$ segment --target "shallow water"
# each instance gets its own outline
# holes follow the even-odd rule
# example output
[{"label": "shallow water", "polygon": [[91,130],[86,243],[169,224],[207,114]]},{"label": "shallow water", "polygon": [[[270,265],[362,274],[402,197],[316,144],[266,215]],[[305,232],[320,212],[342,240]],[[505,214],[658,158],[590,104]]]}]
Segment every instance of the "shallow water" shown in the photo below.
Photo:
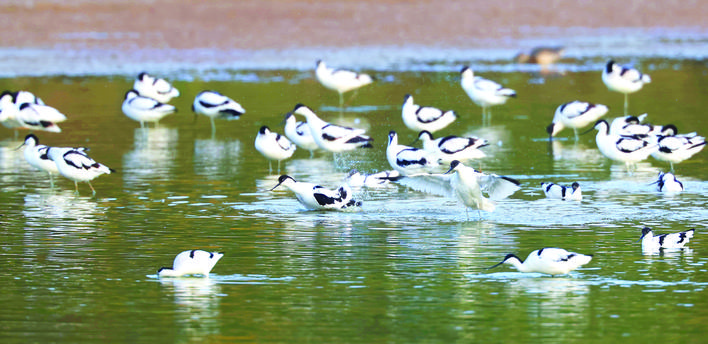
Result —
[{"label": "shallow water", "polygon": [[[517,90],[520,97],[494,109],[491,126],[481,127],[481,112],[460,89],[456,64],[441,72],[373,72],[379,82],[361,90],[346,111],[339,114],[337,94],[323,89],[308,71],[223,71],[224,78],[174,77],[183,96],[172,101],[181,111],[164,119],[158,128],[143,129],[120,112],[122,97],[133,81],[123,77],[53,77],[0,79],[0,89],[28,89],[69,116],[61,134],[37,133],[42,144],[90,147],[90,156],[118,171],[95,180],[96,196],[82,183],[78,197],[71,182],[60,179],[52,190],[45,175],[27,166],[18,147],[24,135],[0,127],[0,197],[4,268],[0,335],[6,343],[45,342],[355,342],[384,343],[474,341],[497,342],[605,342],[622,338],[627,344],[654,341],[702,343],[708,305],[706,298],[708,250],[702,238],[707,222],[708,168],[705,151],[675,167],[687,190],[671,198],[654,191],[651,181],[668,165],[650,159],[629,176],[623,164],[611,163],[596,150],[593,132],[575,143],[568,129],[550,146],[544,133],[558,104],[577,99],[607,104],[612,118],[621,113],[623,97],[604,88],[597,70],[542,76],[532,72],[487,70],[484,75]],[[339,155],[298,151],[280,169],[298,179],[335,187],[353,167],[366,172],[388,169],[384,153],[388,130],[397,130],[404,144],[417,136],[401,124],[400,105],[406,92],[414,95],[416,102],[456,110],[461,118],[443,134],[476,135],[489,139],[488,157],[472,165],[485,171],[511,176],[522,182],[522,188],[490,213],[468,212],[456,201],[395,186],[355,191],[364,202],[361,212],[307,212],[287,190],[267,191],[276,184],[278,174],[252,146],[261,124],[282,132],[281,116],[302,101],[326,119],[368,129],[375,141],[375,148]],[[675,123],[681,132],[708,133],[705,115],[706,61],[641,60],[654,82],[629,98],[632,114],[647,113],[654,124]],[[510,252],[523,256],[547,245],[595,255],[592,263],[561,278],[518,273],[508,266],[485,270]],[[227,252],[208,279],[156,279],[157,268],[169,265],[177,253],[193,247]],[[189,108],[194,95],[204,89],[215,89],[236,99],[248,110],[240,121],[220,121],[212,138],[208,120],[194,118]],[[686,250],[644,256],[637,241],[643,224],[661,233],[697,228],[697,235]],[[564,202],[544,199],[539,186],[542,181],[582,184],[583,202]]]}]

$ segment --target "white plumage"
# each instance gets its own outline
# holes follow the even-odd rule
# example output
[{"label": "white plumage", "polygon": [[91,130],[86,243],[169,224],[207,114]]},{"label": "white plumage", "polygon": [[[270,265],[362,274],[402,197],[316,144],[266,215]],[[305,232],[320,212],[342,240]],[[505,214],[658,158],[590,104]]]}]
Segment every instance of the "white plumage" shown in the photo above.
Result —
[{"label": "white plumage", "polygon": [[657,136],[658,150],[652,153],[651,156],[660,161],[666,161],[670,163],[672,172],[674,163],[679,163],[691,157],[702,150],[706,144],[705,138],[696,134],[695,132],[687,134],[676,134],[677,128],[672,125],[662,126],[662,133]]},{"label": "white plumage", "polygon": [[612,134],[626,136],[633,136],[635,135],[645,137],[654,136],[660,133],[663,127],[659,126],[655,126],[647,123],[642,123],[647,116],[647,113],[637,116],[632,116],[630,115],[613,119],[610,125],[609,133]]},{"label": "white plumage", "polygon": [[684,190],[684,186],[676,177],[673,173],[667,172],[668,173],[659,172],[657,181],[651,184],[657,184],[657,190],[661,192],[668,193],[676,193],[680,192]]},{"label": "white plumage", "polygon": [[206,90],[201,92],[196,96],[192,105],[192,109],[195,114],[200,114],[210,118],[213,134],[215,131],[215,119],[222,119],[231,120],[238,119],[245,113],[245,109],[241,105],[230,98],[218,92]]},{"label": "white plumage", "polygon": [[357,89],[373,82],[373,78],[366,74],[343,69],[335,69],[327,67],[324,61],[317,60],[315,74],[318,81],[325,87],[338,92],[340,100],[340,106],[343,106],[343,94],[349,91]]},{"label": "white plumage", "polygon": [[427,131],[421,131],[418,137],[423,143],[423,149],[433,154],[437,159],[439,163],[444,163],[448,164],[455,160],[463,162],[474,159],[485,158],[486,154],[478,148],[488,146],[488,141],[482,138],[472,137],[447,136],[435,139],[431,133]]},{"label": "white plumage", "polygon": [[627,114],[628,106],[628,94],[636,92],[642,88],[644,84],[652,82],[649,75],[643,74],[636,69],[628,66],[621,66],[611,59],[606,65],[602,73],[602,80],[608,88],[610,90],[622,93],[625,95],[625,104],[624,102],[625,115]]},{"label": "white plumage", "polygon": [[600,152],[608,158],[612,160],[623,162],[627,165],[628,171],[634,163],[647,159],[649,155],[658,149],[658,145],[635,136],[623,136],[609,133],[609,126],[606,120],[598,120],[594,128],[598,130],[596,137],[596,143]]},{"label": "white plumage", "polygon": [[296,146],[285,137],[275,132],[270,131],[267,126],[261,126],[255,140],[255,148],[265,157],[269,160],[269,170],[271,161],[274,160],[278,161],[278,172],[280,169],[280,161],[290,158],[296,150]]},{"label": "white plumage", "polygon": [[297,200],[308,209],[315,210],[341,210],[348,209],[352,207],[360,207],[362,202],[353,199],[351,189],[346,185],[341,185],[338,189],[334,190],[327,189],[319,185],[313,183],[299,182],[287,175],[281,175],[278,180],[278,184],[273,187],[271,191],[281,185],[283,185],[291,191],[295,193]]},{"label": "white plumage", "polygon": [[311,153],[319,147],[315,141],[310,129],[306,122],[297,121],[297,120],[293,112],[286,114],[285,119],[284,132],[285,136],[299,147],[310,151]]},{"label": "white plumage", "polygon": [[683,248],[690,240],[694,236],[695,229],[691,229],[687,231],[674,233],[665,234],[654,236],[652,229],[648,227],[644,227],[642,230],[642,234],[640,238],[643,251],[657,251],[661,249],[676,249]]},{"label": "white plumage", "polygon": [[142,128],[145,122],[153,122],[157,125],[159,121],[164,117],[175,112],[177,110],[174,106],[160,102],[152,98],[142,96],[135,90],[131,90],[126,93],[122,106],[123,113],[128,117],[136,121],[140,122]]},{"label": "white plumage", "polygon": [[202,250],[190,250],[179,253],[175,258],[172,267],[163,267],[158,270],[158,277],[179,277],[189,275],[198,275],[204,277],[208,277],[210,272],[218,261],[224,256],[224,252],[209,252]]},{"label": "white plumage", "polygon": [[574,200],[578,201],[582,200],[582,192],[580,186],[578,182],[574,182],[571,186],[565,186],[548,182],[541,183],[541,187],[546,197],[553,199]]},{"label": "white plumage", "polygon": [[397,135],[395,131],[390,131],[388,145],[386,151],[386,157],[391,167],[399,172],[403,175],[408,175],[420,173],[427,173],[439,165],[434,153],[421,149],[399,144]]},{"label": "white plumage", "polygon": [[573,101],[561,105],[556,109],[552,123],[548,126],[546,130],[550,137],[556,136],[560,131],[566,127],[574,129],[576,140],[578,139],[578,134],[577,130],[597,121],[601,117],[605,115],[608,111],[608,106],[579,101]]},{"label": "white plumage", "polygon": [[390,185],[390,181],[395,181],[402,178],[401,174],[395,170],[383,171],[371,174],[366,174],[356,170],[352,170],[345,178],[345,182],[352,187],[362,187],[375,188]]},{"label": "white plumage", "polygon": [[92,180],[103,174],[109,174],[113,171],[108,167],[91,159],[84,151],[83,149],[65,148],[50,147],[47,151],[47,155],[55,164],[60,174],[66,178],[72,180],[75,184],[76,191],[78,194],[78,182],[87,182],[92,190],[93,194],[97,193],[90,182]]},{"label": "white plumage", "polygon": [[559,275],[566,274],[590,262],[593,255],[586,255],[568,251],[560,248],[542,248],[542,249],[531,252],[526,259],[522,261],[519,257],[513,254],[508,254],[503,261],[489,268],[490,269],[505,263],[514,266],[519,272],[533,272],[554,275]]},{"label": "white plumage", "polygon": [[137,76],[132,89],[136,90],[141,96],[151,98],[161,103],[168,103],[173,98],[179,96],[180,92],[164,79],[155,77],[147,73],[143,72]]},{"label": "white plumage", "polygon": [[321,149],[335,153],[352,150],[361,147],[366,148],[370,148],[372,139],[364,134],[366,130],[340,126],[326,122],[318,117],[311,109],[306,106],[301,104],[297,104],[292,113],[301,115],[305,117],[312,136],[315,142]]},{"label": "white plumage", "polygon": [[483,108],[483,116],[488,116],[487,109],[492,106],[504,104],[510,97],[516,97],[516,93],[513,89],[505,88],[496,82],[477,76],[475,76],[471,68],[464,66],[461,71],[461,85],[463,89],[471,99],[475,103]]},{"label": "white plumage", "polygon": [[422,131],[427,131],[432,133],[440,130],[446,127],[456,120],[457,116],[453,110],[443,111],[434,107],[415,105],[412,95],[409,94],[404,97],[404,102],[402,106],[402,118],[404,123],[408,128],[417,132]]},{"label": "white plumage", "polygon": [[59,173],[55,163],[48,157],[47,152],[49,147],[39,144],[39,139],[34,134],[30,134],[25,137],[23,145],[25,147],[23,153],[26,161],[32,166],[37,169],[48,173],[50,178],[50,182],[53,186],[53,175]]},{"label": "white plumage", "polygon": [[66,116],[54,108],[50,106],[45,105],[43,101],[29,92],[25,91],[12,92],[4,91],[0,96],[0,122],[6,127],[13,129],[21,128],[33,130],[41,130],[51,132],[62,132],[57,124],[66,120]]},{"label": "white plumage", "polygon": [[[453,161],[450,165],[450,169],[444,174],[419,174],[399,179],[399,183],[419,191],[455,198],[464,204],[465,208],[469,207],[486,211],[495,211],[496,201],[506,198],[519,189],[519,182],[511,178],[494,174],[488,175],[477,171],[470,167],[465,166],[458,161]],[[486,192],[490,198],[485,197],[481,192]]]}]

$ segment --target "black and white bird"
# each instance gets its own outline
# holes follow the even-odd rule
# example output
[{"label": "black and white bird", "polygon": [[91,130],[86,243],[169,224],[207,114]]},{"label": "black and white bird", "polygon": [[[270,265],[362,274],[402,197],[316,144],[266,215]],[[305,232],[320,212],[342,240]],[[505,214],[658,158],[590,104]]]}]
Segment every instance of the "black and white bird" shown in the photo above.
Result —
[{"label": "black and white bird", "polygon": [[465,162],[474,159],[484,158],[487,155],[479,149],[488,145],[488,141],[484,139],[475,137],[446,136],[435,139],[431,133],[427,131],[421,131],[418,136],[418,140],[423,141],[423,149],[431,153],[437,158],[439,163],[443,163],[448,164],[455,160]]},{"label": "black and white bird", "polygon": [[501,262],[490,267],[489,270],[505,263],[514,266],[518,271],[526,273],[533,272],[554,275],[560,275],[567,274],[583,265],[587,264],[591,261],[593,256],[572,252],[559,248],[543,248],[541,249],[532,251],[524,261],[514,254],[508,254]]},{"label": "black and white bird", "polygon": [[649,75],[643,74],[638,70],[629,66],[622,66],[611,60],[607,62],[607,63],[602,73],[602,80],[608,88],[609,90],[621,93],[623,93],[625,97],[624,108],[624,114],[627,115],[628,109],[628,95],[638,91],[646,84],[651,82]]},{"label": "black and white bird", "polygon": [[108,167],[102,164],[97,162],[88,156],[83,149],[66,148],[50,147],[47,151],[47,156],[55,163],[59,173],[66,178],[75,182],[76,193],[78,193],[78,182],[87,182],[95,196],[96,192],[90,182],[92,180],[103,174],[109,174],[114,171]]},{"label": "black and white bird", "polygon": [[635,163],[647,159],[649,155],[658,150],[658,145],[642,138],[637,136],[623,136],[610,133],[607,121],[603,120],[598,120],[594,128],[598,131],[596,137],[596,141],[598,148],[603,155],[612,160],[626,163],[628,172],[631,172],[631,168]]},{"label": "black and white bird", "polygon": [[343,210],[361,206],[362,202],[354,199],[351,190],[348,185],[343,185],[335,190],[327,189],[317,184],[304,182],[299,182],[290,176],[286,175],[281,175],[278,180],[278,184],[271,188],[271,191],[281,185],[284,186],[295,194],[298,201],[309,210]]},{"label": "black and white bird", "polygon": [[269,171],[272,171],[271,161],[274,160],[278,161],[278,171],[280,171],[280,162],[292,156],[296,149],[296,147],[288,138],[270,130],[267,126],[261,126],[255,140],[255,149],[268,159],[269,163]]},{"label": "black and white bird", "polygon": [[[467,214],[467,207],[490,212],[495,210],[497,201],[507,198],[519,189],[520,182],[510,177],[482,173],[457,161],[453,161],[450,165],[450,169],[445,174],[419,174],[400,179],[396,181],[415,190],[454,198],[460,201],[465,207]],[[484,197],[483,192],[487,193],[490,198]]]},{"label": "black and white bird", "polygon": [[637,136],[646,138],[660,134],[663,129],[661,126],[655,126],[648,123],[642,123],[647,116],[647,113],[637,116],[630,115],[616,118],[611,121],[609,132],[613,134],[625,136]]},{"label": "black and white bird", "polygon": [[359,187],[376,188],[390,185],[390,182],[395,181],[402,178],[400,172],[393,170],[383,171],[370,174],[366,174],[354,169],[345,177],[345,182],[352,187]]},{"label": "black and white bird", "polygon": [[238,119],[245,113],[245,109],[241,105],[230,98],[216,91],[207,90],[201,92],[196,96],[192,105],[192,110],[195,114],[195,120],[197,115],[203,115],[210,118],[212,130],[212,134],[215,133],[215,119],[220,119],[233,120]]},{"label": "black and white bird", "polygon": [[702,150],[706,145],[705,137],[699,136],[695,132],[687,134],[677,134],[677,128],[673,125],[662,126],[662,132],[656,136],[657,138],[658,150],[650,155],[657,160],[669,162],[673,172],[674,165],[690,158],[694,155]]},{"label": "black and white bird", "polygon": [[659,192],[670,193],[678,193],[684,191],[683,183],[680,182],[673,173],[667,172],[668,173],[659,172],[657,181],[656,181],[651,184],[657,184],[657,189]]},{"label": "black and white bird", "polygon": [[571,186],[566,186],[549,182],[544,182],[540,184],[544,193],[547,198],[569,200],[582,201],[582,192],[580,186],[578,182],[574,182]]},{"label": "black and white bird", "polygon": [[180,94],[178,90],[172,86],[169,82],[164,79],[153,76],[145,72],[141,72],[137,77],[132,88],[142,96],[151,98],[161,103],[168,103],[171,99],[179,96]]},{"label": "black and white bird", "polygon": [[422,131],[427,131],[431,133],[438,131],[446,127],[456,120],[457,116],[453,110],[443,111],[434,107],[415,105],[412,95],[408,94],[404,97],[404,102],[402,106],[402,118],[404,123],[408,128],[417,132]]},{"label": "black and white bird", "polygon": [[434,153],[421,149],[404,145],[398,144],[398,137],[395,131],[390,131],[389,136],[388,145],[386,151],[386,157],[391,167],[403,175],[409,175],[421,173],[426,173],[430,172],[439,165],[437,158]]},{"label": "black and white bird", "polygon": [[681,232],[664,234],[655,236],[651,228],[645,226],[642,230],[642,234],[640,238],[643,251],[658,251],[661,249],[676,249],[683,248],[690,240],[694,235],[695,229],[690,229],[690,230]]},{"label": "black and white bird", "polygon": [[66,120],[66,116],[53,107],[45,105],[43,101],[30,92],[24,91],[13,92],[5,91],[0,96],[0,123],[4,126],[11,129],[22,129],[39,130],[58,133],[62,131],[57,124]]},{"label": "black and white bird", "polygon": [[326,88],[337,91],[339,95],[340,108],[344,105],[343,94],[352,90],[356,90],[373,82],[373,78],[367,74],[354,72],[350,70],[329,68],[323,60],[317,60],[316,65],[315,74],[318,81]]},{"label": "black and white bird", "polygon": [[224,256],[224,252],[210,252],[195,249],[195,250],[184,251],[178,254],[175,258],[172,267],[163,267],[159,269],[157,273],[159,278],[168,277],[180,277],[190,275],[197,276],[208,277],[210,272],[219,260]]},{"label": "black and white bird", "polygon": [[284,135],[298,147],[310,151],[312,157],[313,151],[319,148],[319,147],[315,141],[307,122],[302,122],[297,120],[293,112],[290,112],[285,115],[284,126]]},{"label": "black and white bird", "polygon": [[140,123],[142,129],[146,122],[154,122],[156,126],[160,120],[164,117],[175,112],[177,110],[174,106],[160,102],[152,98],[140,95],[136,90],[131,90],[126,93],[122,106],[123,113],[128,117]]},{"label": "black and white bird", "polygon": [[304,116],[306,118],[308,126],[315,142],[321,149],[334,153],[352,150],[359,148],[371,148],[371,138],[364,134],[366,130],[340,126],[326,122],[318,117],[310,108],[302,104],[297,104],[292,113]]},{"label": "black and white bird", "polygon": [[592,123],[596,122],[599,118],[605,115],[608,111],[608,106],[579,101],[573,101],[560,105],[556,110],[552,122],[546,129],[551,139],[555,136],[563,129],[567,127],[574,129],[576,141],[578,140],[578,129],[585,127]]},{"label": "black and white bird", "polygon": [[461,86],[474,103],[482,107],[483,111],[483,120],[488,121],[491,114],[488,109],[492,106],[504,104],[509,98],[516,97],[516,93],[513,89],[506,88],[495,82],[475,75],[470,67],[466,66],[461,69]]}]

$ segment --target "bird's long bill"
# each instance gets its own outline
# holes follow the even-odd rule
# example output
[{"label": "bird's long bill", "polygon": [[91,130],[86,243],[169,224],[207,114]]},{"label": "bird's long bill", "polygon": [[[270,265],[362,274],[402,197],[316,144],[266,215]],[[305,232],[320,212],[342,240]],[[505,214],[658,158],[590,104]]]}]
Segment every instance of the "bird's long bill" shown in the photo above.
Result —
[{"label": "bird's long bill", "polygon": [[25,143],[24,141],[21,145],[14,149],[16,151],[23,147],[25,144]]},{"label": "bird's long bill", "polygon": [[580,134],[580,135],[584,135],[596,129],[595,128],[593,125],[591,128],[586,131],[585,131],[581,133]]},{"label": "bird's long bill", "polygon": [[492,269],[501,265],[505,263],[506,261],[506,259],[502,261],[501,262],[496,264],[492,266],[487,268],[488,269]]},{"label": "bird's long bill", "polygon": [[454,166],[452,166],[452,163],[449,169],[449,170],[442,174],[448,174],[452,173],[453,169],[454,171]]},{"label": "bird's long bill", "polygon": [[272,191],[276,188],[282,184],[282,182],[279,182],[279,183],[274,186],[274,187],[269,190],[270,191]]},{"label": "bird's long bill", "polygon": [[286,112],[288,113],[284,114],[283,119],[280,124],[281,125],[285,125],[290,115],[293,115],[293,112]]},{"label": "bird's long bill", "polygon": [[417,138],[408,145],[411,146],[418,142],[419,141],[419,137],[420,136],[416,137]]}]

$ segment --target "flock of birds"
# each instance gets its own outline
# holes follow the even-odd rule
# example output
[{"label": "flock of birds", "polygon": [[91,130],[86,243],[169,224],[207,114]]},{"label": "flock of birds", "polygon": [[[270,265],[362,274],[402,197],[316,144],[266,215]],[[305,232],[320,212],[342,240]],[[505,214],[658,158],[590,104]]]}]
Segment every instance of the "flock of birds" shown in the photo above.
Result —
[{"label": "flock of birds", "polygon": [[[486,157],[482,148],[489,144],[487,140],[477,137],[446,136],[435,138],[433,134],[453,123],[458,118],[454,111],[415,104],[412,95],[406,95],[401,108],[402,120],[406,127],[419,133],[417,141],[422,141],[422,148],[399,144],[396,131],[389,132],[386,158],[392,169],[372,174],[353,171],[346,177],[346,182],[333,191],[314,183],[298,181],[287,175],[281,175],[272,190],[282,186],[293,192],[301,205],[314,210],[357,210],[363,203],[354,198],[351,187],[372,187],[395,182],[419,191],[455,198],[466,207],[482,211],[495,211],[496,203],[520,189],[520,182],[510,177],[483,173],[467,165],[472,160]],[[704,148],[706,139],[695,133],[679,134],[674,125],[654,126],[643,122],[646,116],[627,116],[628,94],[639,91],[651,78],[633,68],[609,61],[601,74],[608,89],[625,94],[625,115],[608,122],[600,118],[608,112],[608,106],[579,101],[559,105],[547,130],[551,141],[563,128],[572,128],[578,138],[578,130],[594,123],[598,150],[608,158],[625,163],[630,174],[632,165],[651,156],[670,163],[672,172],[660,173],[656,182],[658,190],[673,193],[683,191],[683,186],[673,173],[673,165],[689,158]],[[292,156],[297,147],[311,151],[320,150],[336,154],[361,148],[371,147],[372,138],[362,129],[342,126],[325,121],[306,105],[298,104],[284,118],[284,136],[263,125],[259,130],[254,141],[255,149],[270,161],[280,162]],[[41,146],[35,134],[25,136],[24,155],[30,165],[49,174],[53,187],[53,175],[58,174],[74,181],[78,194],[78,182],[87,182],[95,195],[91,180],[112,170],[90,158],[85,148]],[[142,72],[125,96],[122,106],[123,113],[144,127],[146,122],[157,122],[177,109],[168,102],[180,93],[167,81]],[[0,96],[0,123],[7,127],[61,132],[57,124],[66,119],[64,115],[27,91],[6,92]],[[510,264],[523,272],[539,272],[554,275],[567,273],[589,262],[593,256],[571,252],[558,248],[545,248],[532,252],[525,261],[510,253],[501,263]],[[474,103],[482,107],[483,123],[491,119],[491,107],[504,104],[509,98],[516,97],[516,91],[474,74],[470,67],[461,69],[461,87]],[[317,61],[315,76],[323,86],[338,92],[340,107],[344,107],[344,94],[372,83],[374,79],[368,75],[349,70],[329,68],[323,61]],[[242,106],[230,98],[215,91],[203,91],[195,97],[192,107],[193,112],[211,118],[212,134],[215,130],[215,119],[237,119],[246,112]],[[207,275],[224,253],[193,250],[182,252],[176,257],[172,268],[162,268],[157,276]],[[693,235],[694,230],[654,236],[649,228],[643,228],[641,246],[647,250],[683,247]],[[568,186],[544,181],[540,188],[548,198],[579,201],[583,196],[578,182]],[[297,121],[298,115],[306,121]]]}]

